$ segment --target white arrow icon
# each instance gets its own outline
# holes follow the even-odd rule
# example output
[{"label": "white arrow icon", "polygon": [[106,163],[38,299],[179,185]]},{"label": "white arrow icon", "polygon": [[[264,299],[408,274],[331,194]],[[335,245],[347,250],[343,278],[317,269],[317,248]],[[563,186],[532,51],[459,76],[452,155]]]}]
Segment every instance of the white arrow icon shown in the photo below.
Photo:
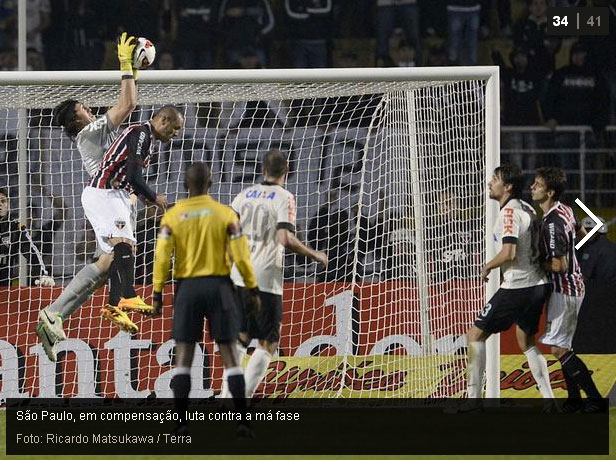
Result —
[{"label": "white arrow icon", "polygon": [[594,215],[587,206],[576,197],[575,201],[584,211],[588,215],[591,217],[596,224],[588,234],[580,241],[574,247],[579,250],[579,248],[583,246],[587,240],[591,238],[601,227],[603,224],[598,217]]}]

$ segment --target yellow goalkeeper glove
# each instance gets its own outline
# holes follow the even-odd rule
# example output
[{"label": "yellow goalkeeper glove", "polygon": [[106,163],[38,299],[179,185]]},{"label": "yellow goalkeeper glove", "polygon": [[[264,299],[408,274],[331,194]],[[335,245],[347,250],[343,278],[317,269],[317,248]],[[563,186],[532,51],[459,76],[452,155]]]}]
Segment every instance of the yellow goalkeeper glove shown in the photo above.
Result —
[{"label": "yellow goalkeeper glove", "polygon": [[120,70],[127,74],[133,74],[132,61],[133,63],[133,52],[136,45],[135,37],[129,35],[125,32],[123,32],[118,41],[117,50],[118,58],[120,65]]}]

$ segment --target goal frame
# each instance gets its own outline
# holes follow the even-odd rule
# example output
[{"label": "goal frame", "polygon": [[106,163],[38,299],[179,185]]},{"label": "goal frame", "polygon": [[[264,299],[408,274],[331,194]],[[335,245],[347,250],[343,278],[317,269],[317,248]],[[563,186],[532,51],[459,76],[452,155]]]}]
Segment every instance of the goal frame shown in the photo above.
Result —
[{"label": "goal frame", "polygon": [[[500,139],[499,68],[495,66],[475,66],[469,67],[364,68],[306,69],[205,70],[150,70],[142,72],[138,81],[142,84],[157,84],[270,83],[347,82],[402,81],[452,81],[481,80],[486,82],[485,103],[485,145],[486,185],[495,168],[500,164]],[[117,84],[119,80],[119,71],[13,71],[0,73],[0,86],[51,85],[76,85]],[[22,107],[18,107],[18,147],[19,219],[25,222],[27,203],[27,132],[26,101]],[[494,334],[488,339],[486,366],[486,397],[500,397],[500,334]],[[496,254],[490,233],[498,213],[498,203],[489,199],[486,188],[485,198],[486,202],[485,225],[486,260],[490,260]],[[486,297],[490,298],[498,288],[499,273],[494,273],[486,287]],[[20,269],[20,284],[24,284],[25,266],[23,260]],[[416,215],[415,219],[422,218]]]}]

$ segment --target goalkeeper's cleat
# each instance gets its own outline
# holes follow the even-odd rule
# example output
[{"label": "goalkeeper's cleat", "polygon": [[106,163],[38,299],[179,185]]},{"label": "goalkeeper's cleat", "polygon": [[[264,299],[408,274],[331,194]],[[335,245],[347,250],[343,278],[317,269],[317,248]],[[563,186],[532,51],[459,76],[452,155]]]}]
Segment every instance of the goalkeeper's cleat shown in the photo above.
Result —
[{"label": "goalkeeper's cleat", "polygon": [[140,296],[136,296],[131,298],[121,298],[118,304],[117,308],[118,308],[124,311],[133,312],[137,312],[145,314],[153,312],[153,307],[145,303]]},{"label": "goalkeeper's cleat", "polygon": [[41,341],[41,343],[46,355],[50,361],[55,362],[57,361],[56,343],[49,334],[46,326],[44,322],[39,322],[36,329],[37,334]]},{"label": "goalkeeper's cleat", "polygon": [[109,305],[104,306],[106,307],[102,307],[101,312],[102,317],[110,320],[118,326],[120,330],[133,334],[137,333],[139,329],[136,324],[133,323],[126,313],[121,310],[117,307]]},{"label": "goalkeeper's cleat", "polygon": [[53,343],[64,340],[67,338],[62,326],[62,317],[60,313],[52,312],[48,312],[47,309],[42,309],[39,313],[39,324],[43,323],[46,327],[46,332],[50,338]]}]

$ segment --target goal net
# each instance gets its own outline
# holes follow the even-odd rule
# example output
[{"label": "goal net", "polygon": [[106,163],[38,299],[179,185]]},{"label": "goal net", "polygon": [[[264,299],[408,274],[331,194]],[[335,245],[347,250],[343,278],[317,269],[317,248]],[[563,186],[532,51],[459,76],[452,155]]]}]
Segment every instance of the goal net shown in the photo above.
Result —
[{"label": "goal net", "polygon": [[[185,114],[185,129],[170,144],[156,144],[146,176],[149,185],[173,203],[187,196],[183,178],[188,163],[202,160],[212,168],[212,196],[226,205],[244,188],[262,180],[261,161],[266,151],[277,148],[287,155],[290,167],[286,188],[296,196],[298,238],[330,256],[327,271],[298,255],[285,255],[283,315],[279,350],[256,394],[271,397],[440,397],[461,395],[465,387],[466,352],[464,334],[485,302],[486,290],[478,275],[486,256],[486,169],[495,165],[487,146],[498,127],[492,120],[489,84],[493,69],[477,68],[470,72],[422,69],[343,69],[315,72],[272,71],[252,72],[144,72],[138,88],[138,106],[128,122],[146,121],[163,104],[176,104]],[[132,336],[120,331],[99,315],[109,292],[103,287],[63,324],[69,338],[58,345],[58,363],[48,361],[35,333],[38,311],[47,306],[82,267],[93,260],[96,244],[79,199],[87,177],[74,143],[51,122],[51,108],[68,97],[80,100],[100,115],[119,100],[119,77],[113,72],[45,74],[21,81],[9,76],[0,88],[0,186],[9,191],[10,218],[22,220],[57,285],[54,289],[35,286],[31,263],[20,257],[12,258],[13,270],[0,284],[0,398],[19,397],[171,397],[170,383],[174,344],[170,337],[172,308],[168,299],[163,318],[152,319],[132,314],[140,332]],[[150,300],[154,247],[161,214],[140,203],[137,223],[136,272],[137,293]],[[193,362],[191,397],[206,397],[220,390],[222,369],[216,348],[206,331]],[[16,249],[3,237],[0,254],[5,263]]]}]

